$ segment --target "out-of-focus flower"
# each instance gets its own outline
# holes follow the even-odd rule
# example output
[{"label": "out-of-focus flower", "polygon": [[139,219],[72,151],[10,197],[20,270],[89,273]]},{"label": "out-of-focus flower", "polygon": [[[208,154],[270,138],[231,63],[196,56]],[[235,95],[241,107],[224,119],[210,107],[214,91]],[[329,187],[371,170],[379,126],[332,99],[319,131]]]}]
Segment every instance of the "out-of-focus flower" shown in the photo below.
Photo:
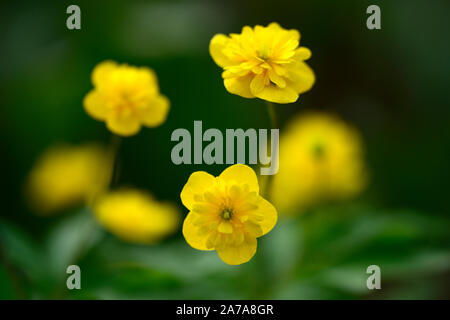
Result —
[{"label": "out-of-focus flower", "polygon": [[107,171],[109,167],[109,162],[106,150],[99,146],[94,144],[88,144],[79,146],[72,146],[64,145],[51,147],[49,150],[45,151],[37,161],[29,175],[26,185],[28,199],[32,208],[41,214],[48,214],[77,205],[90,200],[96,193],[100,192],[107,182]]},{"label": "out-of-focus flower", "polygon": [[179,226],[180,220],[180,212],[173,204],[156,201],[149,193],[134,189],[127,189],[112,192],[101,195],[96,202],[93,209],[96,217],[101,224],[114,235],[125,241],[135,243],[150,244],[154,243],[175,232]]},{"label": "out-of-focus flower", "polygon": [[181,201],[190,211],[183,224],[183,234],[189,245],[198,250],[216,250],[220,258],[229,265],[237,265],[249,261],[255,253],[257,248],[257,238],[267,233],[275,226],[277,219],[277,211],[270,203],[259,195],[259,187],[256,175],[250,167],[240,164],[236,164],[226,169],[217,178],[203,171],[194,172],[189,178],[181,193]]},{"label": "out-of-focus flower", "polygon": [[271,192],[272,199],[281,213],[290,213],[304,209],[321,201],[349,198],[361,192],[367,184],[367,173],[363,157],[363,148],[361,138],[357,130],[336,117],[323,113],[311,113],[300,116],[292,121],[280,139],[280,170],[274,177]]},{"label": "out-of-focus flower", "polygon": [[160,125],[165,121],[170,105],[169,101],[164,95],[160,94],[156,74],[150,68],[144,67],[136,67],[123,64],[119,65],[112,61],[106,61],[97,65],[92,72],[92,81],[94,88],[85,96],[83,104],[86,111],[93,118],[101,121],[105,121],[108,129],[117,134],[123,136],[130,136],[138,133],[142,125],[148,127],[154,127]]},{"label": "out-of-focus flower", "polygon": [[231,93],[247,98],[256,98],[278,103],[291,103],[296,101],[301,93],[308,91],[315,82],[314,73],[304,61],[310,58],[312,52],[305,47],[299,47],[300,33],[296,30],[285,30],[276,23],[272,23],[265,27],[257,25],[253,28],[247,26],[243,27],[241,34],[230,34],[229,37],[223,34],[217,34],[211,40],[209,50],[214,62],[225,70],[222,75],[226,89]]}]

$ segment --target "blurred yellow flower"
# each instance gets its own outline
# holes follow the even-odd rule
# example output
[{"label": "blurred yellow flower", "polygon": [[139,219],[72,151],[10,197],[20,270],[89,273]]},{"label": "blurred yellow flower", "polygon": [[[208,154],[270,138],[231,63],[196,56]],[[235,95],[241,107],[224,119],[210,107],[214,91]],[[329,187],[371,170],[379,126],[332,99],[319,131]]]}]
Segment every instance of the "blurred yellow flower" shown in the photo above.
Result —
[{"label": "blurred yellow flower", "polygon": [[259,187],[256,175],[250,167],[240,164],[236,164],[226,169],[217,178],[203,171],[194,172],[189,178],[181,193],[181,201],[190,211],[183,224],[183,234],[189,245],[198,250],[216,250],[220,258],[227,264],[236,265],[244,263],[250,260],[256,252],[257,244],[257,238],[267,233],[275,226],[277,219],[277,211],[270,203],[259,195]]},{"label": "blurred yellow flower", "polygon": [[279,211],[286,214],[304,209],[321,201],[348,198],[354,196],[363,190],[366,185],[367,177],[363,156],[363,148],[361,138],[357,130],[336,117],[323,113],[311,113],[300,116],[292,121],[280,139],[280,170],[274,177],[271,192],[272,199]]},{"label": "blurred yellow flower", "polygon": [[42,214],[47,214],[86,202],[104,187],[107,180],[108,159],[106,150],[99,146],[94,144],[87,144],[79,146],[70,146],[64,145],[51,147],[49,150],[45,151],[37,161],[29,175],[26,185],[26,189],[29,201],[33,209]]},{"label": "blurred yellow flower", "polygon": [[115,235],[125,241],[135,243],[150,244],[154,243],[175,232],[179,226],[180,220],[180,214],[178,210],[174,205],[157,201],[149,193],[134,189],[125,189],[104,194],[98,198],[93,208],[95,215],[100,223],[108,230]]},{"label": "blurred yellow flower", "polygon": [[231,93],[247,98],[258,98],[277,103],[291,103],[296,101],[301,93],[308,91],[316,81],[313,71],[304,61],[310,58],[312,52],[305,47],[299,47],[300,33],[296,30],[285,30],[276,23],[272,23],[265,27],[257,25],[253,28],[247,26],[243,27],[241,34],[230,34],[229,37],[223,34],[217,34],[211,40],[209,50],[214,62],[225,70],[222,75],[226,89]]},{"label": "blurred yellow flower", "polygon": [[160,125],[165,121],[170,105],[169,101],[164,95],[160,94],[156,74],[150,68],[144,67],[136,67],[123,64],[119,65],[115,62],[111,61],[106,61],[97,65],[92,72],[92,81],[94,88],[85,97],[83,102],[86,112],[93,118],[101,121],[105,121],[109,130],[121,136],[130,136],[138,133],[142,125],[148,127],[154,127]]}]

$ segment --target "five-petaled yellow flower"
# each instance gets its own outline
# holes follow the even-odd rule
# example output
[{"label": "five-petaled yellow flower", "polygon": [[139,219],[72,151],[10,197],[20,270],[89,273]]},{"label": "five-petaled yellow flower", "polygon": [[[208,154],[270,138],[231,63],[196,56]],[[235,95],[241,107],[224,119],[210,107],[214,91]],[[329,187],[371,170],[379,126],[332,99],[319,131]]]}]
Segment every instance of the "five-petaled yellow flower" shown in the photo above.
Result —
[{"label": "five-petaled yellow flower", "polygon": [[194,172],[189,178],[181,193],[181,201],[190,211],[183,224],[183,234],[189,245],[198,250],[216,250],[220,258],[229,265],[236,265],[248,262],[256,252],[257,244],[257,238],[267,233],[275,226],[277,219],[277,211],[270,203],[259,195],[259,184],[255,173],[248,165],[236,164],[226,169],[217,178],[203,171]]},{"label": "five-petaled yellow flower", "polygon": [[299,47],[300,33],[296,30],[285,30],[276,23],[272,23],[265,27],[257,25],[253,28],[247,26],[243,27],[241,34],[231,34],[229,37],[219,33],[212,38],[209,49],[214,62],[225,70],[222,75],[226,89],[231,93],[247,98],[258,98],[277,103],[291,103],[296,101],[301,93],[308,91],[316,81],[313,71],[305,62],[311,55],[311,51],[305,47]]},{"label": "five-petaled yellow flower", "polygon": [[324,113],[316,112],[302,115],[292,120],[280,138],[280,168],[273,181],[271,196],[279,211],[284,214],[290,214],[304,210],[311,206],[323,201],[346,199],[354,196],[363,190],[367,183],[367,171],[365,165],[362,139],[358,131],[337,117]]},{"label": "five-petaled yellow flower", "polygon": [[90,201],[92,197],[103,190],[106,186],[108,176],[107,169],[109,166],[109,162],[106,150],[98,145],[92,144],[76,146],[61,145],[52,147],[43,153],[31,171],[28,178],[26,187],[29,202],[35,211],[42,214],[48,214]]},{"label": "five-petaled yellow flower", "polygon": [[92,72],[92,81],[94,88],[84,97],[84,107],[87,113],[94,118],[101,121],[105,121],[108,129],[117,134],[123,136],[130,136],[139,132],[141,126],[152,127],[158,126],[165,121],[170,105],[169,101],[164,95],[160,94],[156,74],[150,68],[144,67],[136,67],[125,64],[120,65],[112,61],[106,61],[97,65]]},{"label": "five-petaled yellow flower", "polygon": [[178,229],[180,220],[180,214],[178,208],[171,204],[157,201],[149,193],[134,189],[114,191],[100,196],[96,202],[93,209],[96,217],[105,228],[118,237],[126,241],[134,243],[152,244],[173,233]]}]

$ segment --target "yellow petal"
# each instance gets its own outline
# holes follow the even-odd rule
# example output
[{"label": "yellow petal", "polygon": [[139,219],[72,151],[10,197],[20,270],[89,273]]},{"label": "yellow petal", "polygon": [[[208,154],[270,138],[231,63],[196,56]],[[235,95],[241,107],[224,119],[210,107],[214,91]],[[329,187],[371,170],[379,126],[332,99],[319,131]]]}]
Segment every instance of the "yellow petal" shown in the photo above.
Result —
[{"label": "yellow petal", "polygon": [[226,169],[219,175],[218,179],[227,182],[234,182],[238,184],[247,184],[249,188],[249,191],[253,191],[259,194],[259,186],[257,177],[253,169],[246,165],[242,164],[236,164],[231,166]]},{"label": "yellow petal", "polygon": [[308,91],[313,85],[315,81],[315,77],[314,73],[310,67],[306,63],[302,62],[295,64],[295,68],[289,70],[287,76],[289,79],[289,86],[293,88],[298,94]]},{"label": "yellow petal", "polygon": [[299,45],[298,44],[300,40],[300,34],[298,30],[292,29],[290,30],[286,30],[280,34],[280,38],[281,42],[280,44],[291,45],[294,43],[296,43],[296,45],[294,47],[294,48]]},{"label": "yellow petal", "polygon": [[233,232],[233,228],[231,223],[228,221],[223,221],[219,224],[218,229],[218,231],[222,233],[229,234],[231,234]]},{"label": "yellow petal", "polygon": [[227,246],[216,248],[218,254],[221,259],[226,263],[230,265],[238,265],[249,261],[253,257],[256,252],[257,246],[257,240],[254,238],[246,238],[244,242],[237,246]]},{"label": "yellow petal", "polygon": [[141,125],[138,119],[132,115],[122,116],[114,114],[110,116],[106,119],[106,124],[108,129],[117,134],[123,136],[130,136],[135,134],[139,132]]},{"label": "yellow petal", "polygon": [[143,112],[143,116],[142,121],[145,126],[152,127],[158,126],[164,122],[167,116],[170,107],[170,103],[167,97],[163,96],[164,95],[160,95],[152,99],[147,109]]},{"label": "yellow petal", "polygon": [[248,75],[240,77],[235,77],[224,79],[224,83],[225,87],[230,93],[238,95],[245,98],[254,98],[255,96],[251,93],[250,88],[250,84],[253,78],[252,74],[248,74]]},{"label": "yellow petal", "polygon": [[222,34],[217,34],[211,39],[209,47],[210,54],[216,64],[222,67],[232,64],[232,63],[226,55],[225,55],[223,51],[226,47],[227,42],[231,39]]},{"label": "yellow petal", "polygon": [[99,92],[95,90],[91,90],[85,97],[83,101],[83,105],[86,112],[92,117],[97,120],[105,120],[109,112],[108,107],[107,109],[106,104],[102,97],[102,96]]},{"label": "yellow petal", "polygon": [[301,47],[297,49],[295,53],[294,59],[298,59],[302,61],[305,60],[309,59],[311,57],[311,53],[310,49],[309,49],[305,47]]},{"label": "yellow petal", "polygon": [[280,25],[276,22],[274,22],[270,23],[267,27],[269,29],[271,29],[275,31],[278,31],[282,29]]},{"label": "yellow petal", "polygon": [[258,202],[258,207],[257,211],[258,215],[263,219],[259,221],[258,220],[259,225],[261,228],[263,233],[262,235],[266,234],[273,229],[277,221],[277,216],[278,216],[276,208],[268,201],[261,197],[260,196],[260,200]]},{"label": "yellow petal", "polygon": [[217,205],[212,204],[210,203],[200,202],[196,202],[193,206],[191,211],[193,211],[196,213],[204,215],[214,214],[218,209]]},{"label": "yellow petal", "polygon": [[202,195],[209,189],[215,185],[215,177],[203,171],[198,171],[191,174],[180,195],[183,205],[190,210],[192,210],[196,201],[195,200],[195,195]]},{"label": "yellow petal", "polygon": [[117,66],[118,66],[116,62],[109,60],[97,64],[92,73],[92,79],[91,79],[94,86],[99,86],[105,80],[109,77],[110,73],[116,70]]},{"label": "yellow petal", "polygon": [[147,84],[146,87],[148,91],[149,89],[151,93],[157,93],[159,89],[158,81],[157,76],[154,70],[150,68],[146,67],[141,67],[137,68],[136,73],[138,77],[138,82]]},{"label": "yellow petal", "polygon": [[188,244],[192,247],[199,250],[213,250],[213,248],[208,248],[206,244],[208,239],[210,235],[208,234],[203,234],[199,233],[199,227],[194,224],[193,221],[195,218],[195,213],[190,212],[187,216],[184,221],[182,231],[184,237]]},{"label": "yellow petal", "polygon": [[272,102],[283,104],[287,103],[291,103],[295,102],[298,98],[298,93],[294,89],[289,87],[281,88],[276,86],[270,85],[272,86],[266,86],[257,96],[258,98]]},{"label": "yellow petal", "polygon": [[244,223],[245,229],[251,237],[256,238],[260,237],[263,235],[263,231],[260,225],[249,220]]},{"label": "yellow petal", "polygon": [[277,85],[277,86],[281,88],[285,88],[286,86],[286,81],[273,70],[269,70],[268,75],[269,73],[270,81],[271,81]]},{"label": "yellow petal", "polygon": [[211,232],[211,234],[207,237],[206,244],[206,248],[209,250],[214,250],[216,242],[217,236],[218,238],[218,233],[216,232]]},{"label": "yellow petal", "polygon": [[253,95],[257,95],[259,93],[264,89],[266,81],[266,73],[260,73],[254,77],[250,84],[250,88],[251,92]]}]

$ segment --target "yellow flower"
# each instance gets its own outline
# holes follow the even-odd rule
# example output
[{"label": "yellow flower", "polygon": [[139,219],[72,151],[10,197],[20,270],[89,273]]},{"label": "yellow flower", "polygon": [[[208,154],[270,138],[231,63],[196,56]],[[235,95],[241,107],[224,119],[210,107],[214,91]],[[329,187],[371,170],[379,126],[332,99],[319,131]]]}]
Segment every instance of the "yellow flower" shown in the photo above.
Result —
[{"label": "yellow flower", "polygon": [[108,159],[106,151],[98,145],[90,144],[79,146],[56,146],[49,149],[40,157],[30,173],[26,185],[27,193],[31,206],[38,212],[42,214],[47,214],[77,205],[87,201],[104,186],[107,177]]},{"label": "yellow flower", "polygon": [[241,34],[231,34],[229,37],[219,33],[212,38],[209,49],[214,62],[225,70],[222,75],[226,89],[231,93],[247,98],[256,98],[278,103],[291,103],[296,101],[301,93],[308,91],[315,82],[314,73],[304,61],[310,58],[312,52],[305,47],[299,47],[300,33],[296,30],[285,30],[276,23],[272,23],[265,27],[257,25],[253,29],[248,26],[243,27]]},{"label": "yellow flower", "polygon": [[181,201],[190,211],[183,224],[183,234],[189,245],[198,250],[216,250],[220,258],[228,264],[233,265],[241,264],[250,260],[256,252],[258,238],[269,232],[277,222],[277,213],[275,208],[266,200],[259,196],[259,187],[256,175],[250,167],[240,164],[236,164],[226,169],[217,178],[203,171],[194,172],[189,178],[181,193]]},{"label": "yellow flower", "polygon": [[126,136],[130,136],[138,133],[142,125],[148,127],[154,127],[160,125],[165,121],[170,105],[169,100],[164,96],[160,94],[156,75],[153,70],[145,67],[136,67],[123,64],[119,65],[112,61],[106,61],[97,65],[92,72],[92,81],[94,88],[85,97],[83,102],[86,112],[95,119],[106,122],[108,129],[119,135]]},{"label": "yellow flower", "polygon": [[292,213],[296,210],[302,210],[321,201],[350,198],[363,190],[367,181],[367,174],[364,163],[362,142],[359,134],[355,129],[336,117],[323,113],[311,113],[299,117],[293,120],[280,139],[280,170],[274,177],[271,195],[274,202],[282,213]]},{"label": "yellow flower", "polygon": [[94,213],[98,220],[105,228],[118,237],[126,241],[134,243],[152,244],[173,233],[177,230],[180,220],[180,215],[178,209],[171,204],[157,201],[149,194],[145,192],[133,189],[128,189],[113,192],[102,195],[97,201],[94,206]]}]

